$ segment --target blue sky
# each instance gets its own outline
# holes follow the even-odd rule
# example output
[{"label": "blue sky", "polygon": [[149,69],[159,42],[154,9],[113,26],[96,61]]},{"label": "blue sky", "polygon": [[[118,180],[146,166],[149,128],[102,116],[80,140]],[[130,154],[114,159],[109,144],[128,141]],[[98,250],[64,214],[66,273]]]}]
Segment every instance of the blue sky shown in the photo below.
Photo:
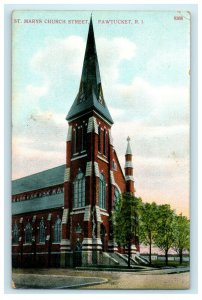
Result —
[{"label": "blue sky", "polygon": [[[179,211],[188,214],[189,207],[189,80],[190,64],[189,60],[190,52],[190,16],[187,12],[99,11],[93,11],[93,22],[104,95],[107,104],[115,123],[112,130],[116,150],[123,167],[127,136],[131,136],[131,145],[134,153],[135,179],[137,193],[146,201],[156,201],[162,203],[169,203]],[[87,11],[70,12],[66,11],[16,11],[12,19],[20,19],[21,23],[13,24],[12,42],[13,42],[12,60],[13,80],[13,178],[17,178],[64,163],[65,159],[65,141],[68,127],[65,117],[78,91],[88,29],[88,24],[47,24],[44,20],[89,20],[91,12]],[[100,24],[97,20],[138,20],[139,24]],[[24,23],[24,20],[42,19],[42,24]],[[176,16],[183,16],[183,20],[175,21]]]}]

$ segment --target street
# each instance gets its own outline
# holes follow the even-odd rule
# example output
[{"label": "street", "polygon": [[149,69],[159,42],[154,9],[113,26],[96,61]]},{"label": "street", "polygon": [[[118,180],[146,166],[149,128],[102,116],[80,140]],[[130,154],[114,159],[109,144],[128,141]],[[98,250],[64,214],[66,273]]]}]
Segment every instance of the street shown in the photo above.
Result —
[{"label": "street", "polygon": [[86,289],[189,289],[189,275],[188,268],[173,268],[171,269],[133,272],[101,271],[81,270],[67,269],[15,269],[13,272],[13,280],[15,288],[34,289]]}]

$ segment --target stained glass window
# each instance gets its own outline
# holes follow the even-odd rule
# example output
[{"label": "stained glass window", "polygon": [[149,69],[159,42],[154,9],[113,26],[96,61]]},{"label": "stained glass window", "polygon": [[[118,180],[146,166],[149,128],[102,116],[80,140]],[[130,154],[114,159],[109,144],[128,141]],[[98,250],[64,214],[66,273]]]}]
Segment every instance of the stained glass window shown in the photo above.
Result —
[{"label": "stained glass window", "polygon": [[39,242],[41,243],[45,243],[45,226],[43,218],[42,218],[40,222],[39,229]]},{"label": "stained glass window", "polygon": [[85,206],[85,177],[81,170],[79,169],[78,173],[76,177],[76,178],[73,183],[74,193],[74,208],[81,207]]},{"label": "stained glass window", "polygon": [[31,222],[28,222],[25,227],[25,243],[31,243],[32,241],[32,227],[30,223]]},{"label": "stained glass window", "polygon": [[115,210],[118,204],[120,194],[118,189],[115,187],[114,190],[114,206]]},{"label": "stained glass window", "polygon": [[106,184],[104,175],[101,172],[99,179],[99,204],[100,208],[102,208],[106,209]]},{"label": "stained glass window", "polygon": [[58,217],[60,216],[58,216],[55,222],[54,229],[54,242],[56,243],[60,243],[61,239],[61,219]]}]

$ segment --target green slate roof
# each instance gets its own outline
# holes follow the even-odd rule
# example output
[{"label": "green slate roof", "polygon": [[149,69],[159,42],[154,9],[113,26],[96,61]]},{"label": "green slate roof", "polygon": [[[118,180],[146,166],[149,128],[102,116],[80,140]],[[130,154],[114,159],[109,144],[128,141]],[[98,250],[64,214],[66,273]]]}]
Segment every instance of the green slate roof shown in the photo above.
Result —
[{"label": "green slate roof", "polygon": [[17,202],[13,202],[12,205],[12,214],[14,215],[21,214],[29,212],[34,212],[49,209],[63,207],[64,205],[64,193],[60,193],[58,194],[46,196],[39,198]]},{"label": "green slate roof", "polygon": [[40,172],[35,174],[18,179],[12,181],[12,194],[14,195],[19,194],[25,192],[32,191],[52,186],[64,183],[64,179],[65,165],[60,165],[60,166]]},{"label": "green slate roof", "polygon": [[108,120],[110,124],[114,124],[110,114],[105,102],[103,95],[98,61],[95,41],[92,21],[92,17],[90,22],[88,35],[85,54],[84,59],[82,72],[80,86],[78,94],[66,118],[69,121],[73,119],[81,114],[94,110],[103,116],[104,118]]}]

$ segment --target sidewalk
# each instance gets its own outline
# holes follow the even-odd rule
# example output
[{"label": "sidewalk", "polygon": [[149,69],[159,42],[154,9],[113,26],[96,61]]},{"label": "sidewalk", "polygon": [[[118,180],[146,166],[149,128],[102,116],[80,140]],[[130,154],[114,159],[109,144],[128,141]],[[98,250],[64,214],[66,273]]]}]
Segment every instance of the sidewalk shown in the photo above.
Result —
[{"label": "sidewalk", "polygon": [[100,283],[105,283],[109,280],[103,278],[95,277],[84,277],[74,276],[54,275],[50,275],[30,274],[13,274],[13,280],[15,288],[28,289],[33,289],[31,288],[38,289],[59,289],[83,287],[84,286],[102,284]]}]

